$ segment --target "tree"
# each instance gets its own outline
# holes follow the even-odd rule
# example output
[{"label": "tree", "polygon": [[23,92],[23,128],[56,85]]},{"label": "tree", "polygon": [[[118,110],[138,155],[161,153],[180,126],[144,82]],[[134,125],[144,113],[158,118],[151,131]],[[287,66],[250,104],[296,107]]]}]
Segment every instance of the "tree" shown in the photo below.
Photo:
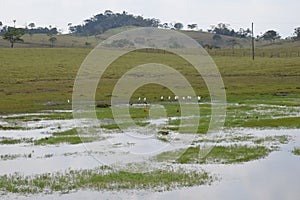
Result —
[{"label": "tree", "polygon": [[216,26],[211,26],[211,30],[208,32],[213,32],[213,33],[221,35],[234,36],[235,33],[233,29],[231,29],[229,24],[220,23]]},{"label": "tree", "polygon": [[188,29],[194,30],[193,29],[197,28],[197,24],[189,24],[187,25]]},{"label": "tree", "polygon": [[252,32],[248,27],[246,30],[242,28],[241,27],[237,33],[236,31],[237,36],[241,38],[246,38],[251,36]]},{"label": "tree", "polygon": [[53,47],[55,42],[57,41],[57,38],[55,37],[50,37],[49,40],[51,43],[52,48]]},{"label": "tree", "polygon": [[295,40],[300,40],[300,27],[298,27],[294,29],[294,35],[296,35],[292,38]]},{"label": "tree", "polygon": [[9,41],[11,44],[11,48],[15,47],[14,46],[14,43],[19,42],[17,41],[22,42],[23,42],[23,39],[21,38],[24,34],[24,30],[22,29],[13,28],[9,28],[7,32],[4,34],[3,39]]},{"label": "tree", "polygon": [[174,27],[176,30],[181,30],[183,28],[183,24],[181,23],[176,23],[175,22]]},{"label": "tree", "polygon": [[35,28],[35,23],[31,23],[28,25],[31,29]]},{"label": "tree", "polygon": [[262,39],[271,41],[271,42],[281,38],[281,37],[277,32],[273,30],[270,30],[266,32],[261,36]]},{"label": "tree", "polygon": [[30,23],[28,26],[32,29],[29,31],[30,39],[32,39],[33,31],[32,31],[34,27],[35,29],[35,24],[34,23]]},{"label": "tree", "polygon": [[[113,15],[114,13],[110,10],[106,10],[104,13],[104,15],[109,16]],[[123,12],[124,12],[124,11],[123,10]]]},{"label": "tree", "polygon": [[47,34],[50,38],[51,37],[54,35],[57,35],[58,33],[58,31],[56,27],[52,28],[52,27],[50,24]]},{"label": "tree", "polygon": [[0,30],[2,28],[3,24],[0,20]]},{"label": "tree", "polygon": [[166,29],[169,29],[170,27],[168,23],[164,23],[163,25],[162,23],[162,27]]}]

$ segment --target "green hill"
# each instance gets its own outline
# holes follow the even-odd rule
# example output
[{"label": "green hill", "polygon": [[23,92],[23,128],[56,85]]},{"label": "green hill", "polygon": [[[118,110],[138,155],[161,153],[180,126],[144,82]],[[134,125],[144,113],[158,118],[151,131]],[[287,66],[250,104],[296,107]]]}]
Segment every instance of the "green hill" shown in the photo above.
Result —
[{"label": "green hill", "polygon": [[[16,43],[15,46],[17,48],[29,48],[33,47],[46,48],[52,47],[61,48],[93,48],[102,41],[120,32],[136,28],[137,27],[125,27],[110,29],[103,33],[98,35],[85,37],[83,36],[76,36],[69,34],[54,35],[58,40],[52,45],[49,40],[49,36],[45,34],[33,34],[31,37],[28,33],[22,37],[24,41],[23,43]],[[215,34],[206,32],[181,30],[181,32],[191,37],[197,41],[200,45],[212,48],[232,48],[233,44],[235,49],[247,49],[251,48],[251,38],[240,38],[221,35],[218,40],[214,39],[213,38]],[[283,40],[279,40],[274,42],[260,40],[255,42],[255,47],[258,48],[268,49],[279,48],[300,48],[300,41]],[[9,42],[4,40],[0,36],[0,48],[9,48],[10,46]]]}]

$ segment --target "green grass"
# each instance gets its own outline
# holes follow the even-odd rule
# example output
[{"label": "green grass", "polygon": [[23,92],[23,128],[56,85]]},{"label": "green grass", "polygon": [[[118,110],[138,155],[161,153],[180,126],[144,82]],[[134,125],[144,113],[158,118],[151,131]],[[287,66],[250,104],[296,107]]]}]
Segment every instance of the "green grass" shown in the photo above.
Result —
[{"label": "green grass", "polygon": [[268,136],[264,138],[260,138],[253,141],[256,144],[261,144],[267,142],[279,142],[281,144],[287,144],[290,140],[289,136],[285,135],[280,135],[282,136]]},{"label": "green grass", "polygon": [[33,139],[29,138],[15,139],[7,138],[3,138],[0,142],[0,144],[9,145],[17,144],[22,143],[32,143]]},{"label": "green grass", "polygon": [[95,138],[88,137],[70,136],[60,136],[58,137],[48,137],[40,139],[34,141],[34,145],[41,145],[52,144],[50,145],[64,143],[73,144],[77,144],[82,143],[95,141]]},{"label": "green grass", "polygon": [[231,146],[227,147],[223,146],[217,146],[212,149],[208,155],[204,157],[201,161],[201,163],[218,163],[227,164],[236,163],[247,162],[253,160],[255,160],[266,157],[271,151],[271,150],[264,146],[256,146],[252,147],[248,146],[240,146],[234,145],[236,146]]},{"label": "green grass", "polygon": [[[0,113],[9,113],[32,112],[41,110],[64,109],[70,109],[71,105],[66,102],[71,98],[73,84],[78,68],[91,49],[54,49],[0,49],[0,69],[2,73],[0,75],[0,104]],[[221,72],[226,87],[227,97],[230,102],[236,102],[243,99],[249,99],[258,100],[267,98],[270,100],[277,98],[276,94],[285,93],[290,97],[300,94],[299,76],[300,72],[297,58],[276,58],[272,59],[268,58],[257,58],[254,62],[245,57],[215,57],[214,59]],[[187,62],[171,54],[162,54],[152,53],[134,52],[124,56],[113,63],[105,73],[101,80],[96,96],[97,100],[109,101],[112,90],[118,78],[126,71],[132,67],[140,64],[158,62],[173,67],[187,77],[195,89],[195,92],[200,95],[205,99],[209,100],[208,92],[203,81],[189,65]],[[161,86],[155,85],[146,85],[137,90],[132,97],[132,102],[137,101],[137,96],[147,96],[150,102],[159,100],[163,93],[165,96],[172,95],[172,92]],[[176,113],[176,109],[172,112]]]},{"label": "green grass", "polygon": [[119,129],[119,128],[118,124],[107,124],[105,125],[101,125],[101,128],[108,129]]},{"label": "green grass", "polygon": [[78,134],[75,128],[62,132],[56,132],[51,135],[55,136],[69,136],[78,135]]},{"label": "green grass", "polygon": [[264,146],[255,146],[235,145],[230,146],[216,146],[211,149],[208,154],[203,157],[201,155],[201,150],[199,146],[195,147],[190,147],[183,151],[183,150],[164,152],[156,156],[156,160],[160,162],[171,161],[175,162],[182,164],[206,164],[213,163],[224,164],[241,163],[259,159],[266,157],[272,150]]},{"label": "green grass", "polygon": [[189,163],[194,163],[198,161],[199,159],[200,148],[198,147],[189,147],[177,160],[177,162],[182,164]]},{"label": "green grass", "polygon": [[25,128],[24,127],[14,126],[4,126],[0,125],[0,130],[24,130]]},{"label": "green grass", "polygon": [[300,148],[295,147],[293,151],[291,152],[295,155],[300,155]]},{"label": "green grass", "polygon": [[91,170],[71,170],[63,174],[62,173],[48,174],[50,173],[32,176],[24,176],[17,174],[0,176],[0,190],[6,192],[28,194],[42,193],[63,192],[70,192],[72,191],[89,189],[98,191],[109,190],[125,190],[130,189],[141,190],[164,191],[184,187],[202,185],[211,183],[213,179],[208,173],[204,172],[194,172],[196,171],[186,172],[183,170],[172,171],[162,170],[157,170],[145,173],[137,173],[122,171],[104,173],[102,169],[95,169]]},{"label": "green grass", "polygon": [[0,159],[3,160],[13,160],[19,158],[31,158],[32,156],[31,152],[30,154],[10,154],[0,155]]},{"label": "green grass", "polygon": [[0,77],[0,114],[11,113],[23,113],[34,112],[42,110],[65,109],[70,109],[71,105],[67,103],[67,99],[71,99],[74,78],[81,63],[90,50],[88,49],[0,49],[0,68],[1,72]]},{"label": "green grass", "polygon": [[43,114],[38,114],[40,115],[32,114],[31,116],[29,112],[27,115],[17,116],[9,116],[5,118],[6,121],[13,120],[20,120],[25,122],[30,121],[41,121],[42,119],[45,120],[57,120],[72,119],[73,117],[72,113],[68,112],[53,112],[55,113]]},{"label": "green grass", "polygon": [[282,128],[286,127],[295,128],[300,128],[300,117],[293,117],[289,118],[285,118],[269,119],[260,119],[251,121],[247,121],[241,125],[244,127],[248,127],[251,128],[255,127],[262,128]]}]

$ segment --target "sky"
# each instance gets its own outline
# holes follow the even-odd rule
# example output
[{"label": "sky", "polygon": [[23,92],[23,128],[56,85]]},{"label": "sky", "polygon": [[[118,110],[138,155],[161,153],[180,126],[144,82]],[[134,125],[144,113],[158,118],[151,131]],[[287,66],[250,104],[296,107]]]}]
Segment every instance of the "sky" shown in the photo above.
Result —
[{"label": "sky", "polygon": [[240,28],[250,28],[253,21],[254,25],[254,31],[255,35],[259,35],[271,29],[278,31],[281,36],[285,37],[292,36],[295,27],[300,27],[300,0],[294,0],[220,0],[151,0],[28,0],[14,1],[0,0],[0,20],[5,25],[13,26],[13,20],[16,20],[16,27],[23,27],[32,22],[37,26],[42,27],[49,26],[56,27],[64,32],[68,31],[67,23],[71,23],[74,25],[82,24],[85,19],[88,19],[97,14],[102,13],[106,10],[110,10],[116,13],[125,11],[134,15],[140,15],[146,18],[153,18],[160,19],[161,23],[168,22],[180,22],[187,26],[187,24],[196,23],[200,29],[207,30],[211,25],[215,25],[219,23],[226,23],[236,30]]}]

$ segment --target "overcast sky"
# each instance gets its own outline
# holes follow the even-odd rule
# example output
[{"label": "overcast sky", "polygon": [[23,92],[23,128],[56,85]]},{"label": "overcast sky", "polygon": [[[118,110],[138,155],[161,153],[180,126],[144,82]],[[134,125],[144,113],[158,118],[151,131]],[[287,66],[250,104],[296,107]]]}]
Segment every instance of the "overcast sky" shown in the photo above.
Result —
[{"label": "overcast sky", "polygon": [[221,22],[230,24],[232,28],[238,30],[240,27],[247,28],[254,22],[256,35],[260,34],[271,29],[278,31],[283,37],[291,36],[295,28],[300,26],[300,0],[249,0],[245,1],[241,0],[186,0],[182,1],[170,0],[28,0],[14,1],[0,0],[0,20],[6,25],[13,26],[13,19],[17,20],[16,25],[20,27],[33,22],[38,26],[47,26],[52,25],[67,32],[67,23],[73,23],[73,25],[82,24],[84,20],[89,18],[106,10],[111,10],[114,12],[119,12],[126,11],[131,14],[137,15],[141,15],[147,18],[156,18],[161,20],[161,22],[180,22],[186,25],[192,23],[197,23],[200,29],[207,30],[211,25],[215,25]]}]

